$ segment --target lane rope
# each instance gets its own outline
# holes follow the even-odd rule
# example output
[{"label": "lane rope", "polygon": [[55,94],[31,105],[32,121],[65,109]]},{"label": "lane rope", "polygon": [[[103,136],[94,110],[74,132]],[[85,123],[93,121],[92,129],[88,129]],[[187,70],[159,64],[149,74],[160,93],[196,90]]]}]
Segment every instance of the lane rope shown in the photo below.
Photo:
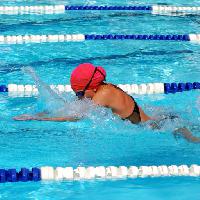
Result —
[{"label": "lane rope", "polygon": [[[185,83],[152,83],[132,84],[118,84],[118,88],[119,87],[123,90],[129,94],[137,94],[141,95],[150,94],[163,94],[163,93],[167,94],[172,93],[174,94],[178,92],[190,91],[191,90],[200,89],[200,82],[196,82],[190,83],[192,82],[189,82]],[[37,96],[39,92],[38,91],[37,87],[34,85],[28,85],[18,84],[20,85],[14,84],[10,84],[6,85],[0,85],[0,92],[4,93],[6,92],[11,97],[26,97]],[[68,92],[73,92],[70,85],[64,85],[58,84],[60,85],[50,85],[51,89],[52,89],[59,93]]]},{"label": "lane rope", "polygon": [[64,13],[67,11],[88,11],[86,10],[93,11],[138,11],[149,12],[153,14],[172,13],[200,13],[200,6],[180,6],[160,5],[154,5],[124,6],[104,6],[102,5],[98,6],[88,5],[84,6],[82,5],[76,6],[70,5],[72,6],[64,5],[42,5],[28,6],[24,5],[26,6],[0,6],[0,14],[3,15],[10,15],[31,14],[59,14]]},{"label": "lane rope", "polygon": [[119,40],[149,40],[170,41],[192,41],[200,42],[200,34],[170,34],[165,35],[161,34],[154,34],[156,35],[150,34],[101,34],[103,35],[97,34],[85,34],[87,35],[81,34],[67,34],[53,35],[49,34],[51,35],[0,35],[0,44],[16,44],[37,43],[43,43],[64,42],[81,42],[89,40]]},{"label": "lane rope", "polygon": [[26,168],[22,168],[18,172],[17,169],[10,169],[6,170],[4,169],[0,169],[0,183],[11,182],[16,182],[39,181],[52,181],[71,180],[69,181],[78,180],[103,179],[118,179],[146,177],[153,177],[186,176],[191,176],[196,177],[200,176],[200,165],[190,165],[192,166],[182,165],[179,166],[175,165],[168,166],[164,165],[159,166],[139,166],[141,167],[133,166],[128,167],[124,166],[115,167],[117,166],[107,166],[109,167],[102,166],[92,167],[94,166],[73,168],[71,167],[58,167],[54,168],[49,166],[45,166],[40,168],[33,168],[30,170]]}]

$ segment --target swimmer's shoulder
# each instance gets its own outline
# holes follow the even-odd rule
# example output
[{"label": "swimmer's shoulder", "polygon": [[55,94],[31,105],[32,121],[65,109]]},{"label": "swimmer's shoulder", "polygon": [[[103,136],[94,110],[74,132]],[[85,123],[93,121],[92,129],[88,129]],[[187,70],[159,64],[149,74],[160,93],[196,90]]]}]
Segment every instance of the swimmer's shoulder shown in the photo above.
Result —
[{"label": "swimmer's shoulder", "polygon": [[110,92],[119,91],[119,90],[122,91],[118,86],[110,83],[106,83],[102,84],[98,90],[101,91],[101,90],[108,93]]},{"label": "swimmer's shoulder", "polygon": [[129,95],[124,91],[122,89],[115,85],[110,83],[106,83],[106,84],[101,85],[96,94],[97,96],[99,95],[110,100],[114,100],[115,98],[115,100],[119,98],[124,98],[124,96],[128,96],[129,98]]},{"label": "swimmer's shoulder", "polygon": [[110,102],[111,100],[112,102],[113,95],[111,86],[108,84],[104,84],[106,85],[101,85],[98,89],[93,98],[93,101],[97,104],[105,106],[109,106]]}]

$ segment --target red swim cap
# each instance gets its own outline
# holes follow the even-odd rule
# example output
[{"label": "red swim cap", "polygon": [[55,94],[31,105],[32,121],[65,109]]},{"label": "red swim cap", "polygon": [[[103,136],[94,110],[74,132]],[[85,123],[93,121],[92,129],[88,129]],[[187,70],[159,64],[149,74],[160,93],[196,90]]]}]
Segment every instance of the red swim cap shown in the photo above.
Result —
[{"label": "red swim cap", "polygon": [[[96,67],[90,63],[83,63],[76,67],[72,72],[70,80],[71,86],[74,91],[79,91],[84,90],[88,83],[90,82],[90,83],[87,89],[96,89],[105,79],[106,75],[106,71],[101,67],[100,66]],[[97,68],[96,70],[95,72],[95,68]],[[90,79],[92,78],[92,80]],[[91,83],[90,81],[91,80]]]}]

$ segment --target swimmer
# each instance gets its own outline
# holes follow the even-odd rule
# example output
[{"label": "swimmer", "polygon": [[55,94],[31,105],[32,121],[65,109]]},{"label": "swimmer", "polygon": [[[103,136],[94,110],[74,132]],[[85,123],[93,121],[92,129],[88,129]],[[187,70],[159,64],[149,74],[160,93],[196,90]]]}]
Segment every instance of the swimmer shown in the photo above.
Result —
[{"label": "swimmer", "polygon": [[[71,86],[73,90],[78,98],[80,100],[84,98],[88,98],[92,100],[95,105],[106,107],[111,109],[114,114],[118,115],[121,119],[125,120],[129,120],[132,124],[137,124],[151,120],[154,121],[155,119],[147,115],[143,110],[137,103],[134,98],[115,85],[105,82],[106,78],[106,71],[100,66],[96,67],[90,63],[81,64],[73,70],[70,80]],[[51,121],[57,121],[61,122],[68,121],[75,121],[79,120],[78,116],[66,117],[50,117],[46,116],[46,113],[40,113],[33,116],[27,115],[23,115],[13,118],[16,120],[26,121],[28,120]],[[192,135],[187,128],[182,128],[177,130],[173,133],[177,135],[179,133],[188,140],[194,142],[200,142],[200,138],[198,138]],[[155,123],[152,123],[152,128],[159,128],[158,124],[155,120]]]}]

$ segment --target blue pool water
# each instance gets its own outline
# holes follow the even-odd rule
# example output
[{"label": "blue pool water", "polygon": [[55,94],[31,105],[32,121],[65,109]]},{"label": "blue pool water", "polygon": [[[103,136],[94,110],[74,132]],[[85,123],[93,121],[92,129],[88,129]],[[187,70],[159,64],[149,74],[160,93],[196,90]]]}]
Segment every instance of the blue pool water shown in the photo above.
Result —
[{"label": "blue pool water", "polygon": [[[190,143],[181,138],[176,140],[172,134],[174,127],[185,125],[190,128],[196,136],[200,136],[200,99],[199,90],[189,92],[165,95],[134,96],[138,102],[148,114],[158,116],[164,113],[176,113],[183,119],[173,122],[167,121],[160,131],[153,131],[145,125],[141,127],[120,120],[105,109],[95,110],[89,113],[87,118],[76,123],[68,122],[64,123],[50,122],[18,122],[11,120],[14,116],[25,113],[33,113],[41,110],[46,106],[35,98],[12,98],[5,94],[0,94],[0,168],[11,168],[51,166],[105,166],[134,165],[138,166],[145,165],[200,164],[199,158],[200,152],[199,144]],[[192,82],[199,81],[200,74],[199,45],[187,42],[141,41],[89,41],[77,43],[59,43],[8,45],[0,45],[0,84],[14,83],[19,84],[35,84],[30,76],[21,72],[23,67],[32,66],[42,80],[49,84],[69,84],[70,73],[77,64],[84,62],[91,62],[95,65],[102,65],[107,71],[107,81],[117,84],[147,83],[152,82]],[[33,34],[72,34],[76,33],[95,34],[181,34],[200,33],[199,21],[199,15],[171,16],[160,16],[147,13],[115,12],[73,12],[57,15],[0,16],[0,31],[2,35]],[[172,178],[154,178],[119,180],[110,180],[63,182],[10,183],[0,184],[0,199],[125,199],[147,199],[151,200],[166,199],[200,199],[200,178],[184,177]],[[63,1],[59,0],[56,4],[79,5],[87,4],[92,5],[130,5],[141,4],[146,5],[160,3],[160,1],[116,1],[110,0],[102,1]],[[55,4],[54,1],[34,1],[24,2],[20,0],[10,2],[3,0],[0,5],[12,5]],[[164,3],[175,5],[190,5],[200,6],[200,2],[196,0],[187,1],[179,0],[174,1],[169,0]]]}]

